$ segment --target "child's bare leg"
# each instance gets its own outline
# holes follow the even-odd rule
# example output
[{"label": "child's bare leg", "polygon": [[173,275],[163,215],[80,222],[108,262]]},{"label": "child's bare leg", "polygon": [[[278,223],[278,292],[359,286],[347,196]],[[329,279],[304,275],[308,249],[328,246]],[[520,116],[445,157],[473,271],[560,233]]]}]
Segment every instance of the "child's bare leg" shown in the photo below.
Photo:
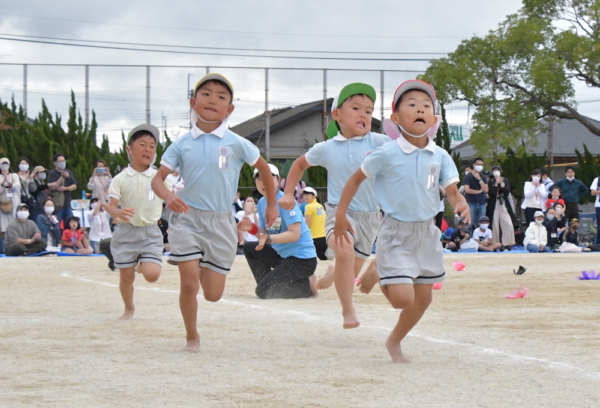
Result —
[{"label": "child's bare leg", "polygon": [[61,252],[65,253],[69,253],[71,254],[75,253],[73,249],[67,248]]},{"label": "child's bare leg", "polygon": [[334,277],[335,287],[342,306],[342,312],[344,320],[343,324],[343,328],[347,329],[359,327],[360,323],[357,317],[352,301],[355,277],[354,272],[354,267],[355,259],[354,248],[352,243],[344,242],[340,245],[336,244],[333,235],[328,239],[328,244],[335,253],[336,261],[334,271]]},{"label": "child's bare leg", "polygon": [[125,306],[125,310],[120,319],[130,319],[133,317],[135,310],[133,299],[134,293],[134,285],[135,275],[134,268],[127,268],[123,269],[120,269],[120,280],[119,287],[122,298]]},{"label": "child's bare leg", "polygon": [[143,262],[137,267],[137,272],[142,274],[147,282],[153,283],[157,281],[160,276],[162,266],[158,264],[149,262]]},{"label": "child's bare leg", "polygon": [[309,277],[309,283],[311,291],[313,297],[318,297],[317,280],[317,278],[315,274],[314,274]]},{"label": "child's bare leg", "polygon": [[202,287],[205,300],[212,302],[216,302],[221,299],[223,294],[226,280],[226,275],[217,272],[211,269],[205,267],[201,268],[200,275],[200,283]]},{"label": "child's bare leg", "polygon": [[317,280],[316,287],[319,290],[323,290],[328,288],[333,284],[334,280],[334,278],[335,262],[329,264],[324,275]]},{"label": "child's bare leg", "polygon": [[385,285],[384,286],[391,304],[395,309],[403,309],[400,315],[398,322],[390,334],[386,342],[386,347],[394,363],[409,363],[410,361],[403,353],[401,347],[401,342],[421,318],[431,303],[432,299],[432,284],[418,284],[414,285],[408,284]]},{"label": "child's bare leg", "polygon": [[198,352],[200,348],[200,338],[196,327],[197,321],[197,311],[198,307],[197,296],[200,285],[200,272],[199,259],[187,261],[177,263],[178,265],[181,279],[179,303],[186,331],[186,336],[187,344],[182,351]]},{"label": "child's bare leg", "polygon": [[360,275],[359,274],[357,285],[362,293],[369,294],[372,289],[379,281],[379,275],[377,269],[377,264],[376,259],[373,259],[368,265],[366,270]]}]

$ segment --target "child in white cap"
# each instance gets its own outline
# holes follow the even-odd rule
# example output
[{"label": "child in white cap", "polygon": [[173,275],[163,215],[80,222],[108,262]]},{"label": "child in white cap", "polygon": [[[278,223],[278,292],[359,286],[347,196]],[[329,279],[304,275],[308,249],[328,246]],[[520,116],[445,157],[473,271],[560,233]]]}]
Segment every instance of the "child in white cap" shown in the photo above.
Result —
[{"label": "child in white cap", "polygon": [[423,81],[411,80],[400,85],[394,94],[391,119],[384,123],[385,132],[395,140],[379,148],[364,161],[361,167],[349,179],[342,193],[336,217],[334,234],[336,243],[349,240],[347,231],[355,232],[345,213],[364,180],[375,179],[375,198],[386,214],[379,229],[376,251],[377,266],[382,292],[394,308],[402,310],[399,320],[387,340],[386,347],[394,362],[403,363],[409,362],[402,352],[401,342],[422,317],[432,300],[432,284],[445,280],[442,249],[439,240],[439,230],[432,222],[439,210],[439,186],[445,189],[449,203],[469,221],[469,209],[464,197],[460,194],[456,185],[459,180],[457,169],[452,159],[445,150],[437,146],[432,139],[439,120],[436,116],[437,99],[433,87]]},{"label": "child in white cap", "polygon": [[[230,208],[238,187],[239,175],[244,162],[257,168],[263,178],[271,175],[269,167],[256,146],[228,129],[227,120],[234,109],[233,100],[233,85],[222,75],[214,73],[202,77],[195,86],[193,96],[190,100],[192,129],[171,144],[161,159],[161,166],[152,184],[157,195],[165,200],[167,207],[173,212],[169,221],[170,261],[178,264],[181,280],[180,306],[186,330],[187,344],[183,351],[198,352],[200,347],[200,338],[197,329],[197,295],[201,285],[206,301],[217,302],[223,294],[226,279],[235,258],[238,242],[236,224]],[[271,226],[278,214],[275,196],[275,185],[267,184],[265,190],[267,205],[265,218],[267,226]],[[163,182],[170,173],[179,167],[185,186],[176,194],[163,186]]]},{"label": "child in white cap", "polygon": [[[335,282],[335,287],[342,306],[343,329],[357,328],[360,324],[352,299],[355,280],[364,264],[371,254],[380,219],[379,203],[374,194],[374,182],[370,180],[360,187],[358,193],[344,212],[348,214],[355,232],[350,236],[348,245],[342,242],[336,243],[331,236],[333,231],[336,212],[343,187],[352,173],[359,169],[365,158],[378,148],[389,141],[388,137],[382,134],[371,132],[372,116],[376,94],[372,86],[361,83],[353,83],[344,87],[332,104],[332,120],[327,129],[328,140],[314,145],[307,153],[296,160],[289,171],[284,197],[279,200],[280,207],[290,210],[294,205],[294,187],[300,180],[305,170],[311,166],[324,166],[327,170],[327,184],[328,202],[325,203],[327,244],[333,250],[336,259],[335,266],[329,268],[328,273],[317,282],[317,289],[323,289]],[[377,280],[375,269],[371,268],[373,273],[360,275],[359,282],[362,291],[368,293]]]}]

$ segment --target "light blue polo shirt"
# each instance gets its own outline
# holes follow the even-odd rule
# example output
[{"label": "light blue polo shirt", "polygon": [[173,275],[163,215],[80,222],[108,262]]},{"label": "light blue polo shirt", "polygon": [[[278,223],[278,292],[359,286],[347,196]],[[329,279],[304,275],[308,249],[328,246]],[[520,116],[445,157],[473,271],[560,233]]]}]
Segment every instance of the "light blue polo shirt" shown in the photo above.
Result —
[{"label": "light blue polo shirt", "polygon": [[[338,205],[344,187],[351,175],[358,170],[365,159],[379,147],[390,141],[387,136],[379,133],[369,132],[364,136],[348,139],[340,134],[326,141],[315,144],[304,156],[310,166],[324,166],[327,170],[327,203]],[[374,193],[375,180],[364,180],[349,207],[352,211],[363,212],[373,212],[379,210],[379,203]]]},{"label": "light blue polo shirt", "polygon": [[[297,223],[301,223],[301,233],[299,241],[282,244],[271,244],[274,250],[283,258],[287,258],[293,256],[297,258],[304,259],[316,258],[316,251],[312,237],[309,229],[305,222],[304,217],[297,203],[292,210],[286,210],[277,205],[278,210],[280,215],[272,227],[267,229],[265,219],[265,215],[267,203],[264,196],[258,203],[259,227],[267,230],[271,234],[277,234],[282,233],[288,230],[288,226]],[[277,201],[284,195],[280,190],[277,194]]]},{"label": "light blue polo shirt", "polygon": [[405,222],[417,222],[431,220],[439,211],[440,202],[439,195],[439,186],[444,188],[459,181],[457,169],[452,159],[446,151],[438,146],[430,139],[428,145],[423,149],[418,149],[401,136],[396,140],[385,145],[378,149],[365,160],[361,168],[366,176],[375,180],[375,194],[381,205],[383,211],[392,218]]},{"label": "light blue polo shirt", "polygon": [[238,188],[240,171],[244,162],[252,166],[257,162],[260,156],[259,149],[249,141],[228,130],[226,120],[217,129],[209,134],[203,133],[194,123],[191,130],[169,146],[161,159],[161,164],[172,170],[179,168],[185,187],[177,193],[186,204],[197,209],[216,212],[229,211]]}]

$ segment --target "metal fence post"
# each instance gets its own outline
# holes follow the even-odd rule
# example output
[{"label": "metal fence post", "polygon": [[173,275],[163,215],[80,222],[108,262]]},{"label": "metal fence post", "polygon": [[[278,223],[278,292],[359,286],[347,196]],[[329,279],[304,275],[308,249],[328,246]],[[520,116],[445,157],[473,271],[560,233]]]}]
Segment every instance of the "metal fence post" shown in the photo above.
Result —
[{"label": "metal fence post", "polygon": [[270,161],[270,123],[269,102],[268,96],[269,90],[269,69],[265,67],[265,156],[267,161]]}]

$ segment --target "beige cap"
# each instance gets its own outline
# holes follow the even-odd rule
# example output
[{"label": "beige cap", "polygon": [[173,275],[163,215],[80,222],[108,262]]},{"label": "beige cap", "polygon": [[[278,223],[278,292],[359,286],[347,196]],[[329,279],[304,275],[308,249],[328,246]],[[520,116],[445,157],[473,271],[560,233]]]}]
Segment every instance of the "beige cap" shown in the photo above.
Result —
[{"label": "beige cap", "polygon": [[4,157],[2,158],[0,158],[0,164],[2,164],[6,163],[10,164],[10,160],[8,158]]}]

